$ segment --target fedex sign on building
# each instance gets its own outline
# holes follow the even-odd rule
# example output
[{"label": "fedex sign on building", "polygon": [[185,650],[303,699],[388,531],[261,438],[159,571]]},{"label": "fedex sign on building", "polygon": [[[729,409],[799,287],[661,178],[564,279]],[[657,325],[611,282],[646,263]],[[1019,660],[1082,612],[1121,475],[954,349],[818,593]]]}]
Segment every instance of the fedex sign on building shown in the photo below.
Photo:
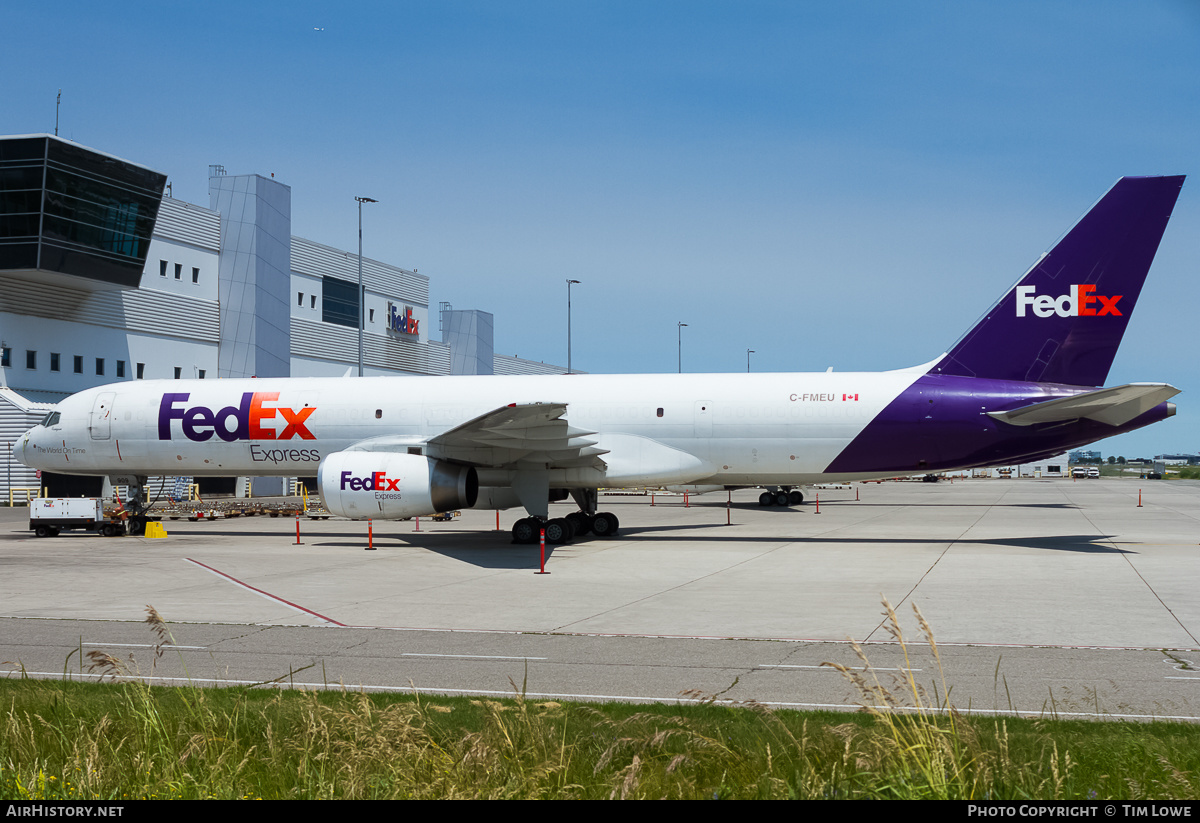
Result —
[{"label": "fedex sign on building", "polygon": [[[289,440],[297,437],[306,440],[316,439],[306,426],[306,421],[317,408],[307,406],[298,410],[282,406],[266,405],[278,400],[279,392],[245,392],[237,406],[228,406],[215,410],[203,405],[186,405],[191,393],[165,393],[161,400],[158,418],[158,434],[160,440],[171,440],[173,435],[173,421],[179,421],[181,431],[186,438],[195,442],[205,442],[216,436],[227,443],[242,440]],[[286,424],[280,429],[275,426],[276,419]]]},{"label": "fedex sign on building", "polygon": [[409,306],[398,307],[389,301],[387,309],[387,322],[389,330],[410,335],[417,335],[419,331],[419,319],[413,316],[413,308]]}]

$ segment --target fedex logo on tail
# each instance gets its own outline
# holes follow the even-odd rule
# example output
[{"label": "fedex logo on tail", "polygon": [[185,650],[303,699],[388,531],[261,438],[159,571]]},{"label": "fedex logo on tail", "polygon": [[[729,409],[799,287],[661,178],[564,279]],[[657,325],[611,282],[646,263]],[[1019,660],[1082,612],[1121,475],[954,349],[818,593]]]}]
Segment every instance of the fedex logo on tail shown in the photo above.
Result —
[{"label": "fedex logo on tail", "polygon": [[[316,406],[296,410],[288,407],[263,405],[278,400],[279,392],[243,392],[239,405],[225,407],[215,411],[203,405],[186,407],[190,393],[165,393],[161,400],[158,421],[159,440],[172,440],[172,420],[179,420],[184,436],[195,442],[206,442],[215,435],[226,443],[241,440],[287,440],[297,437],[306,440],[317,439],[306,426],[307,419],[316,410]],[[286,423],[282,429],[264,428],[264,422],[274,419],[278,416]]]},{"label": "fedex logo on tail", "polygon": [[1116,305],[1123,295],[1108,296],[1095,294],[1095,284],[1071,285],[1068,293],[1057,297],[1036,294],[1036,286],[1017,286],[1016,317],[1025,317],[1027,309],[1032,308],[1033,314],[1039,317],[1049,317],[1054,314],[1060,317],[1122,315]]}]

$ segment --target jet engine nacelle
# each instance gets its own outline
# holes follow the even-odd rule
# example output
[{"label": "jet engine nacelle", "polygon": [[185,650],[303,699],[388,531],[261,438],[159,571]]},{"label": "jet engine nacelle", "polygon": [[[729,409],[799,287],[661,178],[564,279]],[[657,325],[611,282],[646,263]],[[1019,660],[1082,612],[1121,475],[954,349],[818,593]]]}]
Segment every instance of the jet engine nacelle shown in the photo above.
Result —
[{"label": "jet engine nacelle", "polygon": [[478,477],[474,467],[451,464],[420,455],[374,452],[337,452],[322,460],[318,473],[318,483],[324,505],[331,513],[350,518],[396,519],[426,515],[473,506],[478,495]]}]

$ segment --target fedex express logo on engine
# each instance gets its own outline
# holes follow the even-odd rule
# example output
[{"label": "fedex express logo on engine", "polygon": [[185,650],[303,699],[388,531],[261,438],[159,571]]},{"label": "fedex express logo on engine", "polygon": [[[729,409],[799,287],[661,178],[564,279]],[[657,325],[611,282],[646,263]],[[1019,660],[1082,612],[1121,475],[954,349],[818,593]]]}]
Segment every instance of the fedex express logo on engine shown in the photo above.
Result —
[{"label": "fedex express logo on engine", "polygon": [[383,471],[374,472],[366,477],[355,477],[351,471],[342,471],[340,475],[340,487],[343,492],[349,488],[352,491],[400,491],[399,484],[403,478],[388,478]]},{"label": "fedex express logo on engine", "polygon": [[1016,317],[1026,317],[1026,308],[1031,308],[1037,317],[1049,317],[1053,314],[1060,317],[1122,315],[1116,305],[1123,295],[1109,296],[1094,294],[1096,286],[1092,284],[1078,285],[1071,285],[1069,293],[1056,298],[1048,295],[1036,295],[1036,286],[1017,286]]},{"label": "fedex express logo on engine", "polygon": [[[216,411],[201,405],[186,407],[190,393],[167,393],[163,395],[158,416],[159,440],[172,440],[172,420],[179,420],[184,437],[196,442],[206,442],[215,435],[225,442],[241,440],[287,440],[297,437],[306,440],[317,439],[306,426],[307,419],[316,410],[315,406],[295,410],[288,407],[263,405],[278,400],[279,392],[243,392],[239,406],[226,406]],[[276,420],[277,416],[285,423],[283,429],[264,428],[264,421]]]}]

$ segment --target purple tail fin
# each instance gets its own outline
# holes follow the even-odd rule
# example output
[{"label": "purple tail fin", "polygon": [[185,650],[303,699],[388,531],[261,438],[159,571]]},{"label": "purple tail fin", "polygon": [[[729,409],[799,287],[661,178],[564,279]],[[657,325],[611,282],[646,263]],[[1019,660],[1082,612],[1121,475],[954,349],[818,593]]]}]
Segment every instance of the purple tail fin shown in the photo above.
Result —
[{"label": "purple tail fin", "polygon": [[1184,176],[1123,177],[941,360],[929,373],[1086,386],[1103,386],[1184,180]]}]

